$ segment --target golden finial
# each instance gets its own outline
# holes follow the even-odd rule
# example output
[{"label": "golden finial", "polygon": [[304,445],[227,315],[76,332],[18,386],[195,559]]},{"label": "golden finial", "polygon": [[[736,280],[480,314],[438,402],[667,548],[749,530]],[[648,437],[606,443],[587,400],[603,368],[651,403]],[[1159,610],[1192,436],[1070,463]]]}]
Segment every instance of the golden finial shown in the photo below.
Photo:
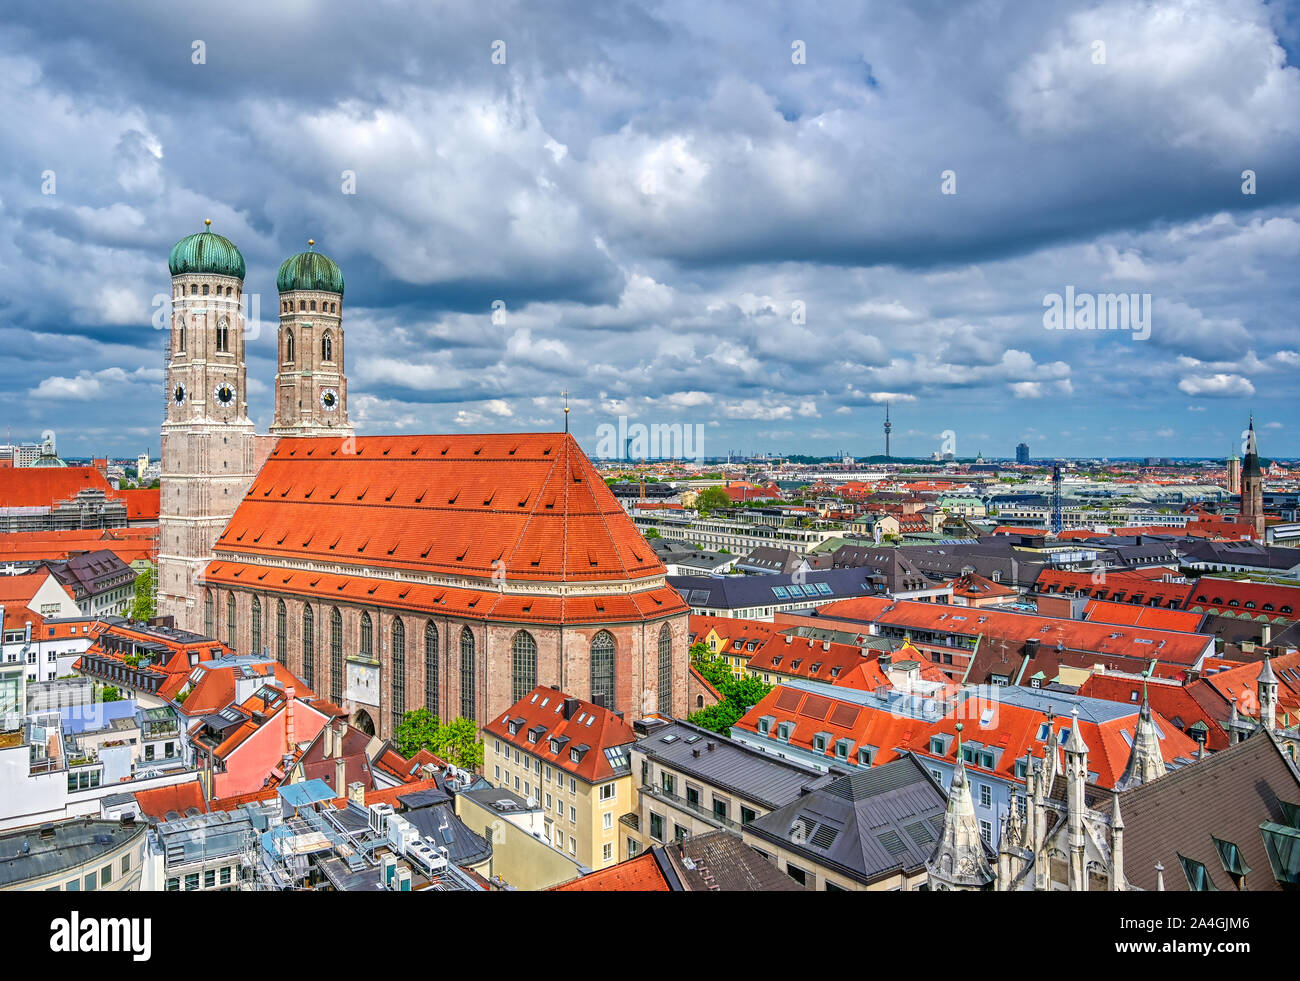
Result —
[{"label": "golden finial", "polygon": [[210,227],[211,223],[211,219],[205,219],[204,221],[205,227]]},{"label": "golden finial", "polygon": [[565,399],[564,413],[565,425],[565,433],[568,433],[569,429],[568,417],[570,410],[568,402],[569,393],[565,390],[561,394]]},{"label": "golden finial", "polygon": [[314,239],[310,239],[308,240],[309,248],[314,248]]}]

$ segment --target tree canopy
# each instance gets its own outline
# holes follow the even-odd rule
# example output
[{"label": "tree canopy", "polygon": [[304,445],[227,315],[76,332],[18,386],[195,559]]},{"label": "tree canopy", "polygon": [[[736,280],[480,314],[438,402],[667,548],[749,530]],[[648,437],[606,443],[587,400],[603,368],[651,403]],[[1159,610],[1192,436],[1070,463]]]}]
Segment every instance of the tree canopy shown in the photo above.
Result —
[{"label": "tree canopy", "polygon": [[134,586],[134,596],[129,613],[130,619],[142,622],[146,622],[156,616],[156,596],[157,578],[155,569],[151,566],[137,574]]},{"label": "tree canopy", "polygon": [[421,707],[406,713],[399,724],[393,738],[399,753],[408,759],[423,749],[458,767],[466,769],[476,769],[483,764],[483,742],[477,739],[477,726],[472,720],[458,718],[445,724],[426,708]]},{"label": "tree canopy", "polygon": [[693,667],[719,692],[723,700],[718,704],[701,710],[688,717],[687,721],[724,735],[728,734],[731,727],[751,708],[771,691],[773,687],[752,676],[736,678],[733,669],[721,658],[709,651],[707,645],[700,641],[689,648]]}]

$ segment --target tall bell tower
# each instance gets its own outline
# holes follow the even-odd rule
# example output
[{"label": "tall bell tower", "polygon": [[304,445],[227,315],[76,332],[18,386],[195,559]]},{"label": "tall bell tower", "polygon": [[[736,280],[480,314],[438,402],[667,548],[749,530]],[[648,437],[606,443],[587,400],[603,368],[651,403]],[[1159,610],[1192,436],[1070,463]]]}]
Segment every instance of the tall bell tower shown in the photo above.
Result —
[{"label": "tall bell tower", "polygon": [[216,625],[204,624],[202,574],[215,543],[255,475],[255,437],[246,402],[245,321],[243,310],[244,258],[232,242],[206,228],[177,242],[169,256],[172,286],[167,410],[161,433],[161,489],[159,532],[158,614],[175,616],[176,626],[212,635]]},{"label": "tall bell tower", "polygon": [[348,417],[344,335],[341,323],[344,283],[340,268],[332,259],[314,250],[314,240],[309,240],[309,250],[286,259],[276,274],[281,306],[275,390],[275,417],[270,432],[277,436],[347,436],[353,431]]}]

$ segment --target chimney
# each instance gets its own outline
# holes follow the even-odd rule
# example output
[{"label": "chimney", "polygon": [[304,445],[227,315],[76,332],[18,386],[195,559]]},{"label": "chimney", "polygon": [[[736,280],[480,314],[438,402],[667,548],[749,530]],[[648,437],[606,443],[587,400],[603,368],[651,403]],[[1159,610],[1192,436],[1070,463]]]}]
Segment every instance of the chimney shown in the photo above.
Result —
[{"label": "chimney", "polygon": [[347,796],[349,801],[355,803],[359,806],[364,807],[365,803],[364,784],[359,781],[355,781],[347,786]]},{"label": "chimney", "polygon": [[295,746],[295,737],[294,716],[296,691],[294,687],[286,687],[285,723],[286,743],[286,753],[293,753]]},{"label": "chimney", "polygon": [[335,762],[335,775],[334,788],[336,795],[343,795],[346,791],[346,763],[344,758],[340,755]]},{"label": "chimney", "polygon": [[710,753],[716,748],[716,743],[713,741],[707,741],[707,748]]},{"label": "chimney", "polygon": [[571,697],[564,700],[563,716],[565,720],[572,719],[580,706],[580,699]]},{"label": "chimney", "polygon": [[1261,624],[1261,637],[1260,641],[1261,645],[1268,646],[1271,642],[1271,624],[1267,623]]}]

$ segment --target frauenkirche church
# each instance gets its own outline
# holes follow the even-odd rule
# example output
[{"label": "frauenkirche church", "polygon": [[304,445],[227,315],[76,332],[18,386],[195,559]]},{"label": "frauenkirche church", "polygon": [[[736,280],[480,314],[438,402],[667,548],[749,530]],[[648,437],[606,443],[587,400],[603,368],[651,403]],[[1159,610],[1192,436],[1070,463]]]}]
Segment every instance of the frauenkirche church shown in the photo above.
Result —
[{"label": "frauenkirche church", "polygon": [[483,724],[542,683],[634,716],[656,711],[686,715],[687,607],[666,581],[666,571],[569,433],[397,436],[355,436],[348,418],[342,271],[315,248],[285,260],[276,278],[280,299],[274,421],[269,434],[257,434],[247,412],[242,254],[229,240],[207,229],[178,241],[168,257],[173,286],[167,415],[163,424],[158,605],[179,626],[217,638],[239,652],[268,652],[347,712],[355,724],[389,737],[405,712],[423,705],[445,720],[462,715]]}]

